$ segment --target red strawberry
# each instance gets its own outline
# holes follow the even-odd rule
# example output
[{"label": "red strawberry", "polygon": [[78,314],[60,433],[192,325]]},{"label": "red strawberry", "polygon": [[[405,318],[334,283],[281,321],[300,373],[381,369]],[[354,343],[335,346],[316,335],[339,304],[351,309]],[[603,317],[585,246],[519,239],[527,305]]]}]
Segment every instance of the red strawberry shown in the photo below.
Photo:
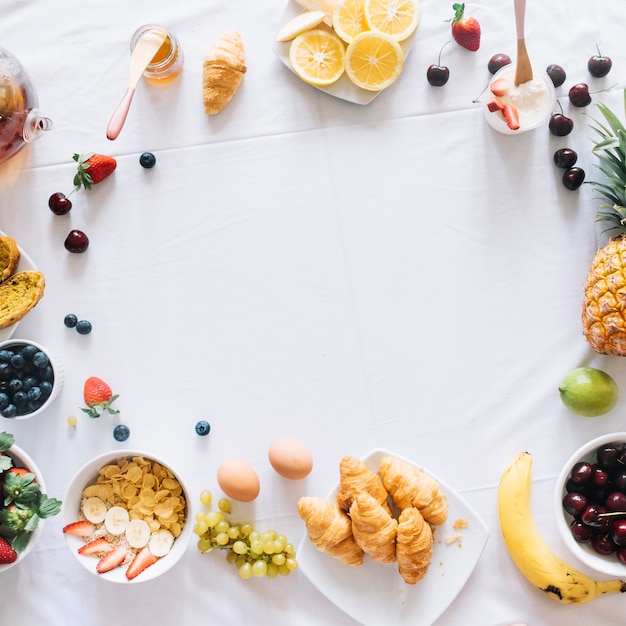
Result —
[{"label": "red strawberry", "polygon": [[13,467],[9,469],[9,472],[21,476],[25,476],[23,475],[30,473],[28,472],[30,471],[25,468],[21,467]]},{"label": "red strawberry", "polygon": [[508,103],[504,105],[503,114],[508,125],[511,130],[518,130],[520,127],[518,110],[511,104]]},{"label": "red strawberry", "polygon": [[494,112],[503,110],[504,106],[504,105],[501,100],[500,100],[496,97],[495,97],[487,103],[487,107],[490,112]]},{"label": "red strawberry", "polygon": [[85,544],[78,549],[78,553],[82,555],[100,555],[112,551],[115,547],[104,537],[99,537]]},{"label": "red strawberry", "polygon": [[498,78],[490,85],[490,89],[492,93],[496,96],[503,96],[508,92],[509,84],[507,80],[503,78]]},{"label": "red strawberry", "polygon": [[66,525],[63,529],[64,533],[73,535],[81,537],[91,537],[91,536],[95,530],[95,525],[87,520],[80,520]]},{"label": "red strawberry", "polygon": [[127,557],[127,549],[123,547],[118,547],[104,555],[99,561],[95,568],[98,573],[105,573],[121,565]]},{"label": "red strawberry", "polygon": [[17,552],[13,549],[8,541],[4,537],[0,537],[0,564],[9,564],[15,562],[17,559]]},{"label": "red strawberry", "polygon": [[127,579],[131,580],[140,574],[148,567],[156,562],[158,558],[150,552],[149,548],[146,546],[137,553],[126,571],[126,575]]},{"label": "red strawberry", "polygon": [[460,45],[470,51],[477,51],[479,47],[480,43],[481,30],[478,21],[473,17],[464,17],[465,3],[460,4],[456,3],[452,5],[456,15],[448,21],[452,22],[451,29],[451,33],[454,40]]},{"label": "red strawberry", "polygon": [[109,385],[99,378],[95,377],[89,377],[84,384],[84,400],[88,407],[81,409],[91,417],[96,419],[106,411],[112,414],[116,414],[120,411],[111,408],[111,404],[120,396],[113,394]]},{"label": "red strawberry", "polygon": [[116,168],[117,162],[113,157],[95,153],[82,155],[74,154],[73,158],[78,164],[78,169],[73,181],[76,189],[77,190],[84,186],[88,190],[95,184],[99,183],[113,173]]}]

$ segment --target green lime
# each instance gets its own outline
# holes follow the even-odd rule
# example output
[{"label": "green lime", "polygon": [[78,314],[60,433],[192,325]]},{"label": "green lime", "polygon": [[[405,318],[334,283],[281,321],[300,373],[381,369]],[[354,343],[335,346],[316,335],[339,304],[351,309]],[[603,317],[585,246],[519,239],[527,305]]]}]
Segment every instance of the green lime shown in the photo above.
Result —
[{"label": "green lime", "polygon": [[610,411],[617,403],[619,392],[616,382],[610,375],[598,369],[587,367],[579,367],[568,373],[559,387],[559,391],[562,402],[572,412],[585,417],[594,417],[602,415]]}]

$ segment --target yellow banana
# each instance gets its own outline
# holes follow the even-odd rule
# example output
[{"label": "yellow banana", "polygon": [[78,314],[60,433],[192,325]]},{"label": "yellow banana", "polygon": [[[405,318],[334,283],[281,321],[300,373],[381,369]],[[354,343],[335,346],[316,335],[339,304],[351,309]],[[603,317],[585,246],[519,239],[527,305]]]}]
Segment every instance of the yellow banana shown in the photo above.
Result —
[{"label": "yellow banana", "polygon": [[498,511],[500,527],[504,542],[514,562],[526,579],[553,598],[559,601],[570,604],[580,604],[585,603],[605,593],[614,592],[626,592],[626,581],[614,580],[606,582],[597,581],[567,564],[551,550],[539,532],[532,513],[531,498],[532,476],[532,456],[527,452],[521,452],[504,471],[498,490]]}]

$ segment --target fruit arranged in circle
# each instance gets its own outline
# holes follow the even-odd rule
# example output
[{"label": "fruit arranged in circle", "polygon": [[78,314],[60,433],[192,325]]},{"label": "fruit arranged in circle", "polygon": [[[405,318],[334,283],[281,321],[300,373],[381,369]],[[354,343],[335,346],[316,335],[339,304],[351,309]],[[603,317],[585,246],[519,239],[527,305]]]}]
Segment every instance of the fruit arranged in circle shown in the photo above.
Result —
[{"label": "fruit arranged in circle", "polygon": [[571,87],[568,93],[569,99],[572,104],[577,107],[584,107],[591,103],[592,99],[589,90],[588,85],[584,83],[578,83]]},{"label": "fruit arranged in circle", "polygon": [[89,240],[86,234],[82,230],[72,229],[64,241],[64,246],[69,252],[76,253],[82,253],[86,251],[89,245]]},{"label": "fruit arranged in circle", "polygon": [[48,201],[48,205],[51,211],[56,215],[65,215],[70,211],[72,207],[72,203],[66,195],[60,192],[58,192],[51,195]]},{"label": "fruit arranged in circle", "polygon": [[438,60],[436,64],[431,64],[427,69],[426,75],[429,83],[434,86],[443,86],[448,82],[450,73],[448,66],[441,65],[441,56],[443,49],[449,42],[446,42],[439,52]]},{"label": "fruit arranged in circle", "polygon": [[591,75],[598,78],[606,76],[610,71],[612,67],[612,62],[611,58],[602,54],[598,47],[598,52],[589,58],[587,67]]},{"label": "fruit arranged in circle", "polygon": [[370,29],[387,35],[398,42],[403,41],[412,35],[416,30],[419,24],[421,16],[421,9],[419,3],[412,0],[364,0],[363,11],[366,23]]},{"label": "fruit arranged in circle", "polygon": [[613,409],[617,402],[619,394],[618,386],[613,378],[605,372],[596,368],[586,367],[579,367],[568,373],[559,387],[560,398],[566,407],[576,414],[587,417],[594,417],[602,415]]},{"label": "fruit arranged in circle", "polygon": [[578,157],[577,153],[573,150],[568,148],[560,148],[555,152],[553,157],[555,165],[560,168],[567,169],[573,167],[576,162]]},{"label": "fruit arranged in circle", "polygon": [[344,42],[348,43],[352,42],[355,37],[369,28],[365,20],[364,10],[364,0],[338,0],[335,6],[332,17],[332,22],[334,30]]},{"label": "fruit arranged in circle", "polygon": [[546,67],[546,72],[550,78],[555,88],[557,88],[565,82],[566,78],[566,73],[564,69],[559,65],[555,64],[551,64]]},{"label": "fruit arranged in circle", "polygon": [[488,62],[488,71],[492,74],[494,74],[503,67],[510,64],[512,62],[511,58],[507,55],[503,53],[497,53],[490,58]]},{"label": "fruit arranged in circle", "polygon": [[583,169],[579,167],[571,167],[566,170],[563,174],[562,179],[563,185],[569,190],[577,190],[583,183],[585,179],[585,173]]},{"label": "fruit arranged in circle", "polygon": [[316,86],[327,86],[333,84],[343,75],[345,67],[345,45],[338,35],[323,29],[314,29],[302,33],[293,40],[290,47],[289,57],[291,66],[294,71],[304,82]]},{"label": "fruit arranged in circle", "polygon": [[388,87],[397,80],[402,70],[404,59],[404,54],[399,44],[391,36],[371,31],[366,31],[357,36],[348,46],[345,56],[345,71],[352,82],[363,89],[370,91],[379,91]]}]

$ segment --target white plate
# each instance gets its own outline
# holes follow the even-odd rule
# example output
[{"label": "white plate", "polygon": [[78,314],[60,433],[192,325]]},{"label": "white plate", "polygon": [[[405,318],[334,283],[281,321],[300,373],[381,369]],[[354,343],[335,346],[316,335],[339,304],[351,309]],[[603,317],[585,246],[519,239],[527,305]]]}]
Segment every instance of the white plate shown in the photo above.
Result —
[{"label": "white plate", "polygon": [[[319,591],[344,612],[365,626],[405,626],[429,626],[436,621],[452,602],[463,587],[474,569],[486,544],[489,534],[488,528],[468,503],[446,483],[431,473],[427,472],[447,495],[449,511],[448,518],[445,524],[436,528],[433,554],[428,574],[415,585],[406,585],[397,571],[397,565],[376,563],[366,555],[363,565],[356,567],[349,567],[314,547],[306,533],[297,551],[299,568]],[[417,467],[415,463],[394,453],[378,448],[361,460],[373,471],[377,472],[382,456],[393,456]],[[454,522],[460,519],[467,520],[468,526],[460,531],[462,535],[460,545],[456,542],[447,544],[445,539],[457,532],[453,527]],[[338,485],[328,494],[327,499],[334,501]]]},{"label": "white plate", "polygon": [[[324,87],[316,87],[316,88],[337,98],[358,104],[364,105],[369,103],[381,93],[381,91],[374,92],[363,89],[355,85],[344,73],[338,81],[331,85]],[[304,11],[303,7],[294,0],[289,0],[279,23],[276,33],[289,21]],[[273,50],[275,53],[288,69],[293,72],[289,58],[289,53],[291,41],[285,42],[278,42],[274,39]],[[419,28],[419,23],[418,27],[412,35],[404,41],[400,43],[406,59],[411,49],[416,33]],[[328,28],[323,22],[318,28]],[[402,80],[402,73],[398,79]]]},{"label": "white plate", "polygon": [[[20,252],[20,259],[16,271],[35,271],[37,268],[32,260],[18,244],[18,248]],[[6,328],[0,330],[0,342],[10,339],[16,331],[19,324],[19,321],[14,324]],[[7,236],[5,232],[0,231],[0,236]]]}]

